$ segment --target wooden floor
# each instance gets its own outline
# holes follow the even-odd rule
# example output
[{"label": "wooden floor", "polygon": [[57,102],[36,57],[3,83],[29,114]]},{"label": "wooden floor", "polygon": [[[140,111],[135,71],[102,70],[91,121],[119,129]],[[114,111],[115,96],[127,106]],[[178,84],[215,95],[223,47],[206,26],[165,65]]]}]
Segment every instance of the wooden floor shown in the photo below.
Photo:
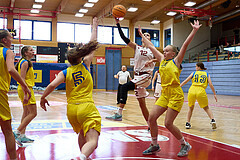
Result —
[{"label": "wooden floor", "polygon": [[[217,95],[218,99],[217,104],[214,100],[213,95],[209,94],[209,105],[213,113],[217,123],[217,130],[211,130],[210,120],[205,112],[196,104],[192,119],[191,121],[192,127],[191,129],[185,129],[186,118],[188,109],[187,94],[185,94],[185,101],[182,109],[180,113],[175,121],[176,126],[183,132],[200,137],[233,146],[240,149],[240,103],[239,96],[235,96]],[[119,122],[115,122],[111,121],[105,119],[105,117],[111,115],[117,107],[116,100],[116,91],[93,91],[93,98],[98,109],[102,117],[102,121],[105,125],[104,126],[118,127],[125,126],[146,126],[146,123],[142,115],[137,101],[134,95],[134,92],[129,92],[128,100],[123,113],[123,121]],[[35,96],[37,101],[38,111],[38,115],[31,124],[38,122],[38,125],[32,125],[31,131],[35,129],[38,132],[39,122],[48,122],[67,121],[66,112],[66,102],[65,91],[55,91],[46,98],[50,101],[50,107],[48,107],[48,111],[46,112],[40,108],[39,102],[41,95],[44,91],[35,91]],[[19,124],[22,113],[22,107],[18,97],[16,91],[10,91],[9,96],[10,105],[13,118],[13,129],[15,129]],[[149,91],[150,95],[146,100],[148,109],[151,110],[152,106],[154,105],[155,99],[153,96],[153,92]],[[158,125],[163,126],[164,122],[165,114],[158,119]],[[42,126],[46,128],[50,126]],[[52,124],[53,129],[54,129],[54,125]]]}]

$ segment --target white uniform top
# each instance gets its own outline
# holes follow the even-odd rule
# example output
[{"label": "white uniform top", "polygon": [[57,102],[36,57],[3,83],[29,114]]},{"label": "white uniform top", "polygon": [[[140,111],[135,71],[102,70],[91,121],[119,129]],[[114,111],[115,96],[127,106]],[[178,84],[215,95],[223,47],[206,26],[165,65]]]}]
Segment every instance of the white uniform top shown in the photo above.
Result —
[{"label": "white uniform top", "polygon": [[127,78],[130,77],[130,73],[127,71],[120,71],[116,74],[118,75],[119,83],[119,84],[123,84],[127,83]]},{"label": "white uniform top", "polygon": [[148,61],[154,58],[154,56],[150,49],[148,48],[137,45],[136,45],[134,61],[134,71],[137,73],[141,72],[145,72],[152,73],[152,70],[153,72],[155,66],[155,62],[151,63],[150,65],[146,67],[145,64]]}]

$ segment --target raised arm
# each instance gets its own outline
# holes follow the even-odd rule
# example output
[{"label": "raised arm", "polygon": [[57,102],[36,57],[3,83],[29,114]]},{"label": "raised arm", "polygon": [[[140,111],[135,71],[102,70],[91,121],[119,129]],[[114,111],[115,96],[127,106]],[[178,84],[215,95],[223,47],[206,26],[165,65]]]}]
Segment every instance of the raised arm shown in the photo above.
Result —
[{"label": "raised arm", "polygon": [[192,79],[193,75],[193,73],[191,73],[180,85],[181,88],[183,86]]},{"label": "raised arm", "polygon": [[[97,39],[97,33],[98,23],[98,19],[99,18],[95,17],[93,19],[92,29],[90,41],[98,40]],[[86,65],[90,71],[90,66],[92,62],[92,60],[94,56],[94,50],[92,53],[84,57],[84,60],[83,60]]]},{"label": "raised arm", "polygon": [[195,23],[193,25],[191,22],[191,25],[193,29],[183,44],[178,54],[174,59],[175,62],[178,67],[180,67],[181,64],[185,55],[185,53],[189,44],[190,44],[199,28],[200,28],[202,24],[199,24],[199,21],[197,20],[193,22]]},{"label": "raised arm", "polygon": [[125,36],[123,32],[119,23],[119,19],[117,18],[115,18],[117,27],[119,32],[120,36],[127,45],[135,50],[136,46],[136,43],[135,43],[131,41],[130,40],[130,39]]},{"label": "raised arm", "polygon": [[142,39],[146,46],[147,47],[150,49],[159,62],[161,62],[164,58],[163,54],[157,50],[154,46],[151,41],[150,41],[143,35],[141,27],[139,26],[138,30],[139,34],[142,38]]},{"label": "raised arm", "polygon": [[42,108],[46,111],[47,111],[45,103],[46,104],[49,106],[49,104],[46,98],[56,87],[65,81],[65,77],[62,71],[60,72],[59,72],[57,77],[48,85],[43,94],[41,97],[40,104],[41,108]]},{"label": "raised arm", "polygon": [[217,103],[217,98],[215,90],[211,80],[210,76],[209,74],[208,79],[209,85],[214,95],[214,97]]},{"label": "raised arm", "polygon": [[20,75],[18,73],[14,66],[14,59],[15,55],[11,50],[7,50],[6,57],[6,63],[8,70],[9,73],[12,77],[13,78],[18,82],[19,82],[22,87],[22,88],[24,92],[24,97],[23,104],[26,104],[30,98],[31,96],[31,92],[27,86],[24,79],[22,79]]}]

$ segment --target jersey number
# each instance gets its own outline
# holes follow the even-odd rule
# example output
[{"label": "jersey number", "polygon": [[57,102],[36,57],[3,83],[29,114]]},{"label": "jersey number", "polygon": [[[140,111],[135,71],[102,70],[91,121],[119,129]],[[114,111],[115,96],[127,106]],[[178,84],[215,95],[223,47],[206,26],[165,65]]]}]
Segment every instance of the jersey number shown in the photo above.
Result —
[{"label": "jersey number", "polygon": [[199,83],[197,82],[204,83],[206,82],[206,78],[208,78],[204,75],[201,75],[199,79],[199,75],[198,74],[194,74],[196,75],[193,77],[195,77],[195,81],[193,82]]},{"label": "jersey number", "polygon": [[79,72],[72,73],[72,76],[74,81],[75,87],[81,84],[85,79],[82,75],[82,72],[81,71],[77,71]]},{"label": "jersey number", "polygon": [[146,56],[147,55],[147,51],[144,50],[140,50],[141,55]]}]

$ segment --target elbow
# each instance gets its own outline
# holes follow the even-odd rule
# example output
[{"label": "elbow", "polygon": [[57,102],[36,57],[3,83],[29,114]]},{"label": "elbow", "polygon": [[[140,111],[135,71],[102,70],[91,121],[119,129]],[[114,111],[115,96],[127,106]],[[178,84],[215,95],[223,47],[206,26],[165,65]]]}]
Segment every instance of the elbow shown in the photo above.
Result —
[{"label": "elbow", "polygon": [[11,69],[8,69],[9,74],[12,76],[14,74],[15,70],[14,68],[9,68]]}]

